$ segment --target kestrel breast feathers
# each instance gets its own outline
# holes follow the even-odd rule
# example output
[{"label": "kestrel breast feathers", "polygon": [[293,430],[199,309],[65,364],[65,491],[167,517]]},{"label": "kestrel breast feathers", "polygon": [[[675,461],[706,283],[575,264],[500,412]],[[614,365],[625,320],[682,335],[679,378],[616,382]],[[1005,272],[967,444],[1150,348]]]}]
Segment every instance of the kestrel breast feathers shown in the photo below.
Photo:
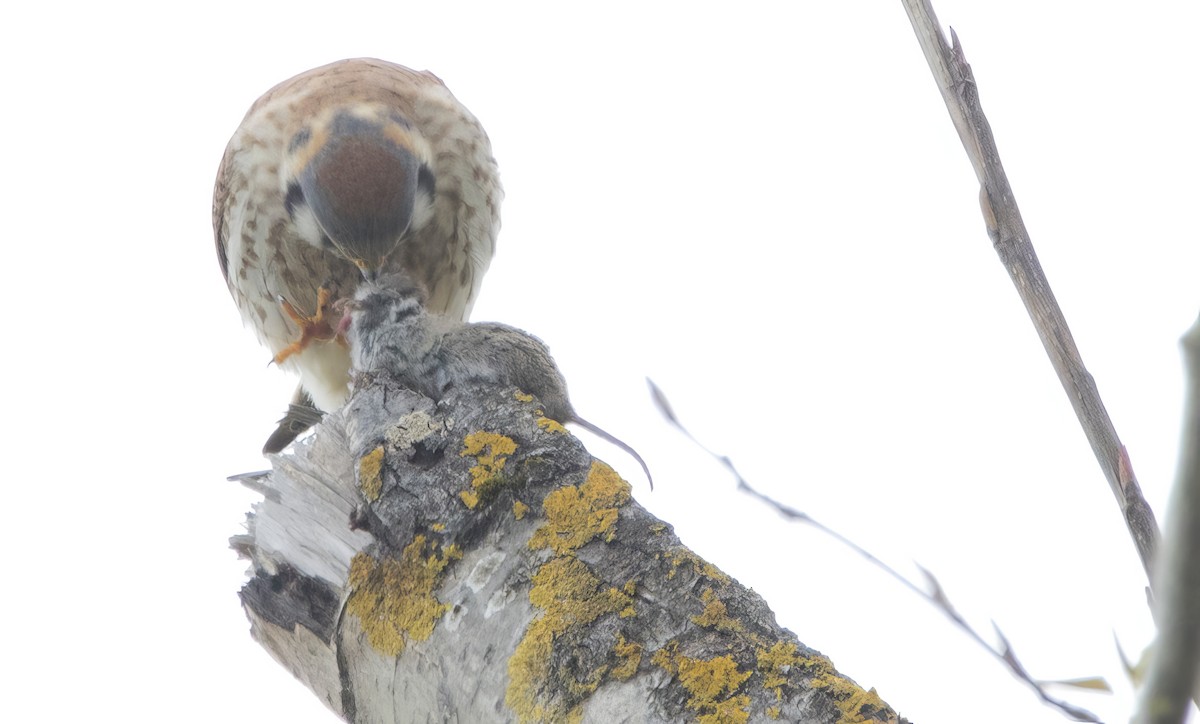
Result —
[{"label": "kestrel breast feathers", "polygon": [[264,451],[277,452],[320,415],[312,407],[327,411],[338,408],[348,396],[350,357],[328,328],[323,336],[317,332],[330,295],[351,296],[363,277],[401,270],[426,287],[430,312],[466,321],[494,251],[502,192],[488,137],[477,120],[434,75],[378,60],[355,58],[307,71],[272,88],[254,103],[230,141],[218,171],[213,200],[214,227],[219,264],[241,315],[283,367],[300,373],[300,391]]}]

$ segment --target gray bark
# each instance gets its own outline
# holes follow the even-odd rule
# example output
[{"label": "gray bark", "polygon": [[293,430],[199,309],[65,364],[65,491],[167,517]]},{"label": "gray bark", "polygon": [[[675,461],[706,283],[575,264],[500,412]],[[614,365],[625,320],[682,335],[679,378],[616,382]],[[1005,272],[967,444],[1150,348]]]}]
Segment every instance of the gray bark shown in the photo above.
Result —
[{"label": "gray bark", "polygon": [[463,721],[728,722],[760,721],[823,722],[902,721],[879,697],[838,673],[829,660],[780,627],[763,599],[685,548],[670,529],[631,499],[629,486],[516,389],[458,389],[437,404],[384,380],[363,380],[345,410],[328,416],[315,434],[288,454],[273,457],[273,470],[246,481],[264,494],[234,546],[252,561],[252,576],[240,594],[255,638],[344,720],[359,722]]}]

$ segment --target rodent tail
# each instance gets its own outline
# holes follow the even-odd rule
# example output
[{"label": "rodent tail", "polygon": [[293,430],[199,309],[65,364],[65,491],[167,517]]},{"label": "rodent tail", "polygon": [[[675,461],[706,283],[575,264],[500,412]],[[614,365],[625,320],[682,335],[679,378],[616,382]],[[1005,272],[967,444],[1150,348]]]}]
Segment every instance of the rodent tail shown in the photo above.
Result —
[{"label": "rodent tail", "polygon": [[646,476],[651,490],[653,490],[654,485],[652,476],[648,465],[636,450],[623,441],[595,425],[575,415],[572,421],[590,432],[620,448],[636,460],[641,466]]}]

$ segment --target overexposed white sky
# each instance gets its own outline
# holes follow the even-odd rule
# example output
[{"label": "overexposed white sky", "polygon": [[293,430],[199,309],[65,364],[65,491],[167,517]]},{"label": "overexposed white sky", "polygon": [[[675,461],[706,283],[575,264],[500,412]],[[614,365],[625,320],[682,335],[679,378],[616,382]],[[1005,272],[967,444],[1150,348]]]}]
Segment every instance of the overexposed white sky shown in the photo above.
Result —
[{"label": "overexposed white sky", "polygon": [[[908,574],[916,561],[933,571],[961,612],[986,633],[995,620],[1034,676],[1051,679],[1104,675],[1117,687],[1115,696],[1059,693],[1115,722],[1127,720],[1133,702],[1112,641],[1136,654],[1151,636],[1142,572],[1111,494],[981,222],[974,177],[898,0],[845,3],[481,3],[26,3],[8,10],[0,37],[5,82],[3,192],[11,328],[2,521],[5,721],[333,722],[335,717],[252,642],[236,594],[246,567],[226,546],[256,497],[224,477],[265,466],[257,452],[294,386],[242,327],[214,259],[210,212],[211,186],[223,148],[252,101],[278,80],[341,57],[376,56],[437,73],[488,128],[507,192],[499,248],[473,316],[526,328],[551,344],[581,414],[637,447],[655,472],[656,491],[648,493],[636,463],[590,436],[584,441],[634,482],[636,499],[675,527],[685,543],[767,598],[783,624],[915,722],[1064,722],[929,607],[840,546],[809,529],[787,524],[735,491],[729,476],[668,426],[653,409],[642,378],[652,376],[696,435],[733,458],[752,483],[853,538]],[[1200,309],[1196,221],[1198,10],[1191,2],[936,1],[940,20],[958,30],[1038,254],[1160,522],[1176,456],[1182,383],[1177,341]]]}]

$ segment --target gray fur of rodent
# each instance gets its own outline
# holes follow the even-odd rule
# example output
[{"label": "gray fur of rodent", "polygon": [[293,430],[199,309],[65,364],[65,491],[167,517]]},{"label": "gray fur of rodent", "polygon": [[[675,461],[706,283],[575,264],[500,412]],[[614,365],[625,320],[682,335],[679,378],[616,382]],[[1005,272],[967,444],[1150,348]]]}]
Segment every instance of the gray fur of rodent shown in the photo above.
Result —
[{"label": "gray fur of rodent", "polygon": [[437,401],[452,387],[473,383],[516,387],[541,401],[546,416],[561,423],[575,423],[624,450],[642,466],[652,490],[653,481],[647,464],[632,447],[579,416],[571,405],[564,380],[544,342],[520,329],[497,323],[464,323],[425,312],[425,290],[404,274],[391,274],[361,285],[352,304],[349,337],[353,368],[363,374],[387,373],[411,389]]}]

